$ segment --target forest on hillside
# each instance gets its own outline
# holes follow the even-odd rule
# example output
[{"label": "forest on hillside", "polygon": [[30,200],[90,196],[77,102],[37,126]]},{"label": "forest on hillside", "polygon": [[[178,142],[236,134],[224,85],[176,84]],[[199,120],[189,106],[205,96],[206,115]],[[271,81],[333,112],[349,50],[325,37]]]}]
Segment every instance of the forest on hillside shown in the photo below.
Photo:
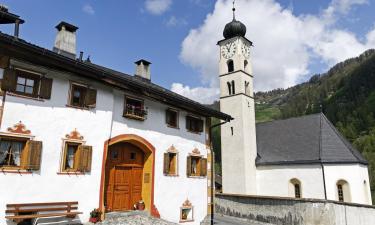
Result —
[{"label": "forest on hillside", "polygon": [[[312,76],[309,81],[286,89],[277,89],[266,92],[259,92],[255,94],[256,106],[256,118],[257,122],[263,122],[278,119],[282,119],[316,113],[323,112],[327,117],[336,127],[364,156],[368,161],[373,202],[375,202],[375,50],[372,49],[365,52],[358,57],[349,59],[334,66],[326,73]],[[216,160],[220,162],[220,129],[214,130],[214,149],[216,153]],[[220,170],[220,163],[217,164],[217,170]]]}]

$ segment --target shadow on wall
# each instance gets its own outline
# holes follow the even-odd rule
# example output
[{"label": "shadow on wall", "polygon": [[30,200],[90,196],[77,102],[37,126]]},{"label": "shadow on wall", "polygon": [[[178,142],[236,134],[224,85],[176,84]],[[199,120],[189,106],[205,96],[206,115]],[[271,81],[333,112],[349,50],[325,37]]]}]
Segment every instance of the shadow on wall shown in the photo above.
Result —
[{"label": "shadow on wall", "polygon": [[77,225],[82,224],[81,220],[77,217],[72,219],[64,217],[51,217],[47,218],[39,218],[32,220],[26,220],[22,222],[18,223],[12,222],[14,221],[7,220],[6,225],[32,225],[36,224],[41,225],[52,225],[50,224],[57,225]]}]

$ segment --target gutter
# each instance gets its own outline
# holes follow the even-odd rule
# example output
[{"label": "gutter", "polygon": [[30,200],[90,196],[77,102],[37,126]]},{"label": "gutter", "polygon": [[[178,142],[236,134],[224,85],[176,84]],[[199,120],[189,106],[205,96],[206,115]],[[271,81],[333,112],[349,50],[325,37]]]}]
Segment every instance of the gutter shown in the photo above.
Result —
[{"label": "gutter", "polygon": [[319,123],[320,121],[319,138],[319,159],[322,171],[323,183],[324,192],[325,200],[327,200],[326,182],[325,179],[325,172],[323,163],[322,158],[322,115],[320,115],[320,119]]}]

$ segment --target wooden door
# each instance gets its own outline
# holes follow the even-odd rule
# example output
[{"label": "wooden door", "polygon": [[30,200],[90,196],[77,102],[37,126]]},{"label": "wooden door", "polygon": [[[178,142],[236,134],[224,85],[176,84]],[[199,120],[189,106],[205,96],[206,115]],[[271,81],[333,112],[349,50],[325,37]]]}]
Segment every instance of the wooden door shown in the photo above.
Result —
[{"label": "wooden door", "polygon": [[105,199],[106,211],[121,211],[132,210],[135,203],[142,199],[142,185],[143,167],[144,153],[136,147],[127,143],[120,143],[109,147],[108,155],[106,165]]}]

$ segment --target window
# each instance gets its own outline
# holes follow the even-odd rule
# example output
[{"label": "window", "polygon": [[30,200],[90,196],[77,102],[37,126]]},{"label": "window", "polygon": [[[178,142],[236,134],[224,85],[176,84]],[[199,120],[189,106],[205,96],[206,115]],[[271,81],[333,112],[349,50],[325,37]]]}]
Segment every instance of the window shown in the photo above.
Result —
[{"label": "window", "polygon": [[42,147],[42,143],[38,141],[33,141],[25,139],[21,139],[9,137],[0,137],[0,168],[19,169],[35,170],[39,170],[40,166],[41,151]]},{"label": "window", "polygon": [[244,67],[245,73],[247,71],[248,63],[248,61],[246,59],[244,62]]},{"label": "window", "polygon": [[168,153],[164,153],[164,172],[163,170],[164,175],[178,175],[177,162],[177,153],[167,152]]},{"label": "window", "polygon": [[179,116],[178,115],[178,111],[176,110],[171,109],[167,109],[166,112],[166,122],[168,126],[174,128],[178,128],[178,120]]},{"label": "window", "polygon": [[97,91],[94,89],[86,87],[88,86],[72,83],[71,85],[70,94],[70,98],[69,105],[74,107],[83,108],[94,108],[96,105],[96,101]]},{"label": "window", "polygon": [[350,190],[349,183],[347,181],[343,180],[339,180],[336,184],[337,192],[337,200],[343,202],[350,202],[351,200]]},{"label": "window", "polygon": [[193,207],[189,200],[186,200],[180,208],[180,223],[185,222],[190,222],[194,221]]},{"label": "window", "polygon": [[227,64],[228,68],[228,73],[235,71],[234,70],[234,64],[233,60],[228,60]]},{"label": "window", "polygon": [[197,156],[191,155],[187,157],[187,176],[190,177],[205,177],[207,174],[207,159],[202,157],[203,156]]},{"label": "window", "polygon": [[141,120],[145,120],[147,115],[147,111],[145,110],[143,101],[141,100],[136,99],[128,97],[125,97],[125,104],[123,116],[129,118]]},{"label": "window", "polygon": [[232,85],[232,93],[234,96],[235,92],[235,83],[232,79],[231,85],[232,83],[231,87]]},{"label": "window", "polygon": [[231,95],[232,95],[232,91],[231,84],[230,82],[227,82],[228,90],[228,94]]},{"label": "window", "polygon": [[84,145],[81,143],[69,142],[65,142],[63,154],[62,172],[89,172],[91,169],[92,152],[92,148],[93,147]]},{"label": "window", "polygon": [[302,196],[301,184],[300,180],[299,180],[295,178],[290,180],[290,196],[293,196],[295,198],[301,198]]},{"label": "window", "polygon": [[188,131],[198,133],[203,132],[203,120],[201,119],[190,116],[186,116],[186,128]]},{"label": "window", "polygon": [[39,74],[31,72],[18,69],[4,69],[3,79],[1,85],[2,90],[12,92],[16,94],[35,98],[50,99],[51,95],[52,87],[52,79],[47,78]]}]

